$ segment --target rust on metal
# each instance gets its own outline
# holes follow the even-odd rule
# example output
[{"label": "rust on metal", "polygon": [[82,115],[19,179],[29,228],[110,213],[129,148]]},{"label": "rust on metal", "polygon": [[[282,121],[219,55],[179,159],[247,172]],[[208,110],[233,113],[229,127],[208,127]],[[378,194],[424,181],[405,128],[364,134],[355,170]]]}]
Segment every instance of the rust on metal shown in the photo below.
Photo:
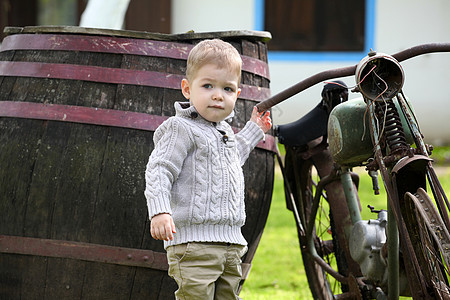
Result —
[{"label": "rust on metal", "polygon": [[424,220],[426,220],[425,224],[426,224],[442,254],[442,256],[446,264],[449,265],[450,261],[450,235],[437,209],[434,205],[431,198],[423,188],[419,188],[416,194],[414,194],[407,192],[408,197],[413,201],[416,207]]},{"label": "rust on metal", "polygon": [[[0,235],[0,253],[16,254],[69,259],[110,264],[148,268],[164,271],[168,271],[168,266],[167,257],[165,253],[144,249],[138,249],[103,245],[86,243],[69,241],[35,238],[14,236]],[[247,279],[251,268],[251,263],[242,263],[243,279]]]},{"label": "rust on metal", "polygon": [[426,156],[422,155],[416,155],[412,157],[407,157],[401,160],[396,164],[392,170],[393,173],[398,173],[401,169],[410,164],[414,162],[418,162],[423,169],[424,169],[426,165],[429,161],[433,161],[432,159]]},{"label": "rust on metal", "polygon": [[128,248],[78,242],[47,239],[0,235],[0,253],[28,255],[61,258],[66,258],[87,261],[121,265],[141,267],[155,269],[164,271],[168,270],[168,266],[166,254],[149,250]]}]

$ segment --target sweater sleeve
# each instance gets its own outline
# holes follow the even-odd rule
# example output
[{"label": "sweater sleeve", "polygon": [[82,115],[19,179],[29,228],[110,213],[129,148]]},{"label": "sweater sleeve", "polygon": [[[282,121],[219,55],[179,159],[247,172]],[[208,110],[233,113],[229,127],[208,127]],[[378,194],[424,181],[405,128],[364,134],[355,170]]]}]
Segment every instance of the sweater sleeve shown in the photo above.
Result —
[{"label": "sweater sleeve", "polygon": [[180,173],[183,163],[192,144],[188,133],[180,120],[173,117],[167,120],[155,131],[154,138],[154,142],[155,146],[149,158],[146,169],[145,174],[146,187],[144,193],[147,201],[147,205],[150,219],[157,214],[166,213],[172,214],[170,203],[172,185]]},{"label": "sweater sleeve", "polygon": [[258,143],[264,137],[264,133],[260,127],[254,122],[248,121],[242,130],[238,132],[235,136],[237,141],[237,147],[240,154],[241,166],[245,163],[250,153]]}]

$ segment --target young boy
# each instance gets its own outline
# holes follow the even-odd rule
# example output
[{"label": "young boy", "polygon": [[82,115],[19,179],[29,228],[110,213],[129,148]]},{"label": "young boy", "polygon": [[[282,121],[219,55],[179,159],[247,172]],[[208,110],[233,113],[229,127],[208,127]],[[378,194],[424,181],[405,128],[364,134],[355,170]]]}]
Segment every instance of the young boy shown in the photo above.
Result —
[{"label": "young boy", "polygon": [[232,128],[225,120],[233,116],[233,110],[240,91],[239,87],[242,61],[236,49],[228,43],[215,39],[202,41],[191,50],[188,58],[186,76],[181,83],[182,93],[189,102],[175,102],[176,115],[168,119],[155,131],[154,138],[155,147],[150,156],[145,175],[146,181],[145,193],[151,222],[151,234],[153,238],[164,241],[169,263],[169,275],[175,279],[179,287],[175,294],[177,299],[237,299],[237,289],[242,276],[241,267],[241,258],[247,250],[247,243],[240,230],[245,221],[243,165],[252,150],[271,127],[271,120],[268,112],[263,115],[254,107],[251,119],[239,133],[234,134]]}]

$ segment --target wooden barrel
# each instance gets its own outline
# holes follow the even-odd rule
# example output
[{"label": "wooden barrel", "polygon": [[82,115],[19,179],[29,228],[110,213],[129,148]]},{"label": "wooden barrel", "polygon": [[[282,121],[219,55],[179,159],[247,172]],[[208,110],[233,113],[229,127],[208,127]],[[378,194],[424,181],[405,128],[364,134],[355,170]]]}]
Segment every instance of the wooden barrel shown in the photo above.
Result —
[{"label": "wooden barrel", "polygon": [[[144,189],[144,170],[153,146],[153,133],[157,126],[174,113],[173,102],[185,100],[180,91],[180,82],[185,71],[188,52],[200,39],[220,38],[233,44],[241,54],[244,61],[241,92],[232,126],[238,131],[249,118],[254,104],[270,96],[266,41],[271,38],[268,32],[241,31],[171,35],[125,31],[90,29],[75,27],[25,27],[6,29],[7,37],[2,41],[0,58],[0,299],[172,299],[177,284],[167,275],[167,262],[162,242],[151,239]],[[249,251],[244,260],[244,268],[247,274],[267,218],[272,195],[274,164],[274,140],[271,134],[252,153],[245,166],[247,222],[242,232],[249,243]]]}]

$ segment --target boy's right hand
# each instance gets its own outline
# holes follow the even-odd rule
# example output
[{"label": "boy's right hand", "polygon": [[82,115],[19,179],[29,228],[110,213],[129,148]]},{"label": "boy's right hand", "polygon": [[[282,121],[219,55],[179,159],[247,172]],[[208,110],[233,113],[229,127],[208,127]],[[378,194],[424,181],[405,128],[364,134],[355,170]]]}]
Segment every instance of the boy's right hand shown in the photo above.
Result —
[{"label": "boy's right hand", "polygon": [[270,117],[270,111],[262,112],[258,112],[258,108],[254,105],[250,121],[251,121],[255,122],[263,131],[265,134],[272,126],[272,121]]},{"label": "boy's right hand", "polygon": [[173,240],[173,233],[176,233],[175,225],[172,218],[170,214],[166,213],[163,213],[152,217],[151,222],[151,234],[154,239],[167,241],[169,240]]}]

